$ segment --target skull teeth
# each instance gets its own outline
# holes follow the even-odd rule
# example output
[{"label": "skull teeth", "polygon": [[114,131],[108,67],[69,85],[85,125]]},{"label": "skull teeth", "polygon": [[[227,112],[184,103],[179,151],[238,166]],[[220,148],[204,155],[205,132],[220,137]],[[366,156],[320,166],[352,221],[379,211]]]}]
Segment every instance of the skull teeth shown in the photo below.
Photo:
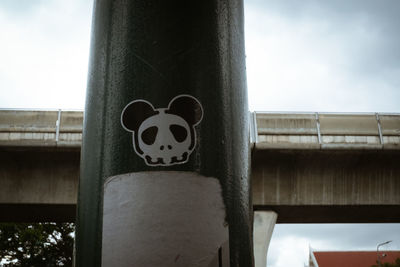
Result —
[{"label": "skull teeth", "polygon": [[162,163],[162,160],[159,158],[154,158],[147,155],[145,156],[147,157],[145,157],[148,163],[151,164],[155,165],[156,164]]}]

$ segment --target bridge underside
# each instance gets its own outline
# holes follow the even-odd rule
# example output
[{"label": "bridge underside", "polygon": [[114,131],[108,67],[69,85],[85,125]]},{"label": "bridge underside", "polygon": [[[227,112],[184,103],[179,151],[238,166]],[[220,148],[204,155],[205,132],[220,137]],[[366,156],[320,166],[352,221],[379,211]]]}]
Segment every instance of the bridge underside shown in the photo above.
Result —
[{"label": "bridge underside", "polygon": [[[252,113],[252,138],[254,146],[252,153],[252,185],[254,210],[263,211],[275,211],[278,223],[371,223],[400,222],[400,116],[396,114],[338,114],[296,113],[291,114],[271,113]],[[0,113],[0,221],[74,221],[77,197],[82,129],[83,113],[74,111],[34,111],[4,110]]]},{"label": "bridge underside", "polygon": [[312,205],[314,206],[300,205],[293,206],[287,205],[282,205],[280,206],[277,205],[273,206],[254,206],[255,211],[263,210],[274,211],[278,214],[277,223],[400,223],[400,205],[340,205],[334,205],[330,206],[324,205]]},{"label": "bridge underside", "polygon": [[368,150],[352,151],[316,150],[299,151],[293,150],[260,150],[254,152],[253,157],[252,183],[253,187],[253,204],[255,210],[272,210],[278,214],[277,223],[377,223],[400,222],[400,166],[399,162],[400,156],[400,151]]},{"label": "bridge underside", "polygon": [[[255,210],[272,210],[278,214],[277,223],[375,223],[400,222],[400,163],[400,151],[394,150],[365,151],[277,150],[259,150],[253,152],[252,176],[253,204]],[[0,221],[26,222],[41,221],[74,221],[76,205],[79,170],[79,149],[53,148],[29,148],[3,147],[0,152]]]},{"label": "bridge underside", "polygon": [[76,212],[76,204],[0,204],[0,222],[63,222],[75,222]]},{"label": "bridge underside", "polygon": [[9,147],[11,148],[2,147],[0,151],[0,221],[5,222],[67,221],[74,221],[75,219],[80,155],[79,149],[36,148],[32,147],[27,149],[23,148]]}]

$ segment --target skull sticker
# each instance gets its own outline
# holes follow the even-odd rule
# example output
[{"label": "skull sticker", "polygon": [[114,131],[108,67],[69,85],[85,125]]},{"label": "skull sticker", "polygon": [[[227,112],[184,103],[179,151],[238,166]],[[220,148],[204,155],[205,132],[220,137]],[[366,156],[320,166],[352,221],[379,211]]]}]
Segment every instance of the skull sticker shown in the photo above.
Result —
[{"label": "skull sticker", "polygon": [[124,129],[132,133],[133,139],[133,146],[137,155],[144,159],[147,166],[168,166],[186,163],[196,144],[196,133],[194,127],[201,122],[203,114],[203,110],[199,101],[195,98],[189,95],[179,95],[171,100],[167,108],[161,108],[155,109],[152,104],[145,100],[135,100],[129,103],[123,110],[121,116],[121,123]]}]

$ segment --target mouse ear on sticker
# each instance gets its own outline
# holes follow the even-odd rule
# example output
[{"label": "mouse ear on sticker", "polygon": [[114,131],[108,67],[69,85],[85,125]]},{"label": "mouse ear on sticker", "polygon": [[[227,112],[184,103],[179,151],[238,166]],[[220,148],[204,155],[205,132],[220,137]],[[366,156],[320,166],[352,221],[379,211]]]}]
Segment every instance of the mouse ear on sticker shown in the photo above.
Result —
[{"label": "mouse ear on sticker", "polygon": [[135,100],[126,105],[122,112],[121,117],[121,123],[124,129],[131,132],[136,132],[139,128],[143,121],[149,117],[154,115],[158,113],[150,103],[144,100]]},{"label": "mouse ear on sticker", "polygon": [[201,103],[195,98],[189,95],[179,95],[171,100],[168,106],[167,113],[177,115],[183,118],[190,125],[194,126],[200,123],[202,119],[203,115],[203,109]]}]

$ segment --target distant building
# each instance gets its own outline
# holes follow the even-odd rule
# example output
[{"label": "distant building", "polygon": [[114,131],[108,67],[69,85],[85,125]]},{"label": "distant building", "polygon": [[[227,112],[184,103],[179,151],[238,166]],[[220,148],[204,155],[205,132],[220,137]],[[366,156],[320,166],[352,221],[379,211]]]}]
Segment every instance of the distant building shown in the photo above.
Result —
[{"label": "distant building", "polygon": [[381,263],[394,263],[397,258],[400,258],[400,251],[379,251],[379,255],[376,251],[315,251],[310,246],[309,257],[309,267],[370,267],[373,265],[377,265],[378,257]]}]

